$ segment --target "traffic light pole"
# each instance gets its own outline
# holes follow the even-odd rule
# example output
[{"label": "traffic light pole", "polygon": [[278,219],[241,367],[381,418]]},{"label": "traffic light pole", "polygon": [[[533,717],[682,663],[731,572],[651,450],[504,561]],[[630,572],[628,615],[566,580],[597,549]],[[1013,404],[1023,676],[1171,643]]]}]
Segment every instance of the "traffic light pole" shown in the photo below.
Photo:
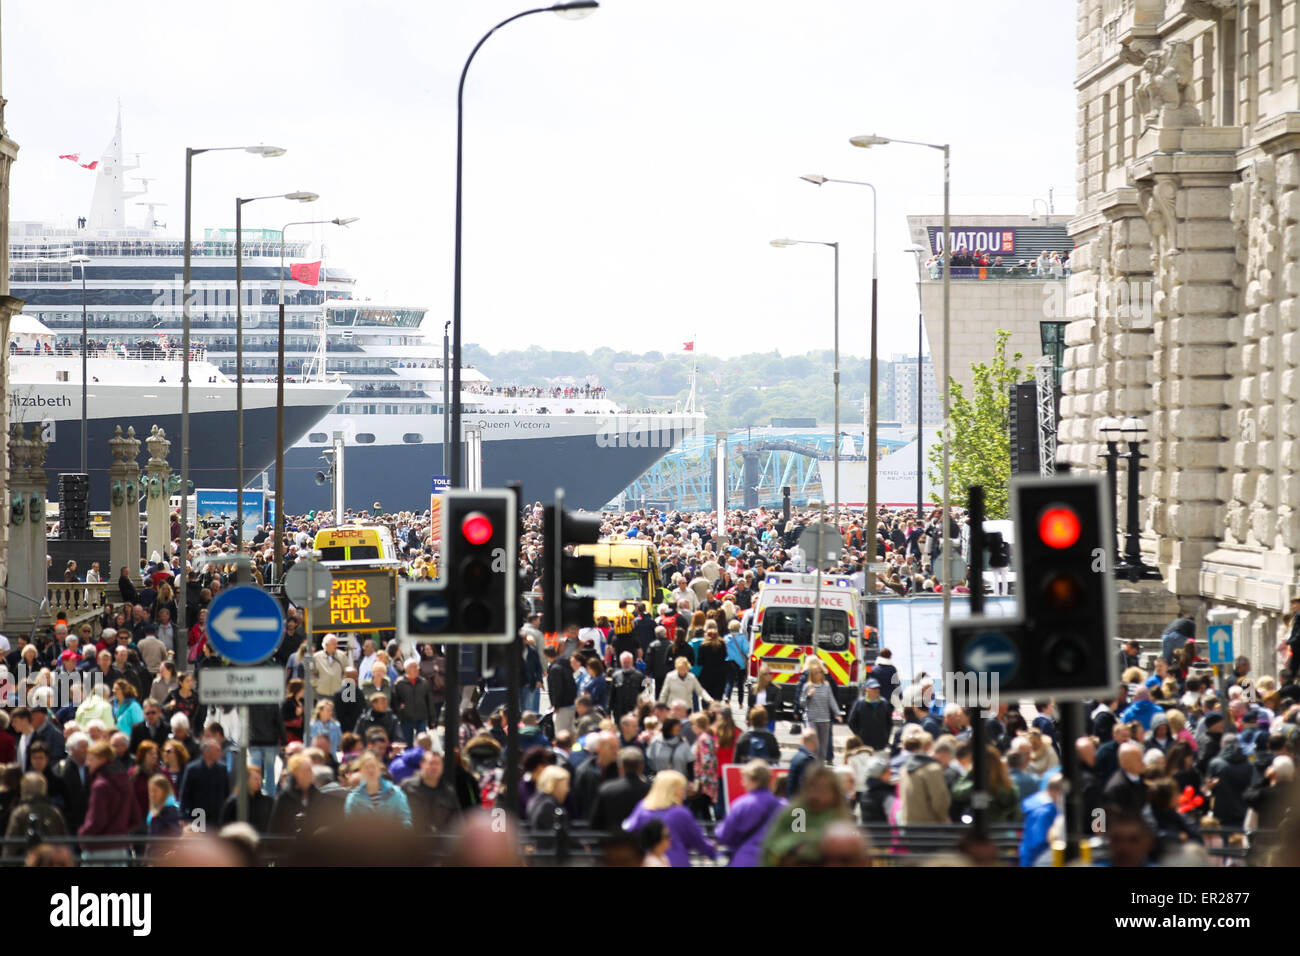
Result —
[{"label": "traffic light pole", "polygon": [[[508,811],[519,813],[520,747],[519,727],[521,716],[521,658],[523,651],[523,640],[517,627],[512,642],[506,646],[507,692],[507,732],[506,761],[504,771],[504,805]],[[519,515],[522,498],[522,491],[520,482],[510,482],[506,488],[513,493],[515,514]],[[519,575],[519,570],[517,561],[516,566],[506,568],[504,573]],[[518,600],[522,609],[522,599]],[[524,619],[522,612],[519,621]]]},{"label": "traffic light pole", "polygon": [[[974,707],[966,708],[972,727],[972,772],[975,782],[971,800],[974,831],[977,839],[986,839],[988,834],[988,814],[986,728],[982,714],[979,687],[976,682],[977,697]],[[968,510],[970,525],[970,551],[968,567],[969,600],[971,618],[981,616],[984,611],[984,599],[983,586],[985,535],[983,526],[985,513],[985,492],[982,486],[974,485],[969,487]],[[945,583],[945,591],[951,585]],[[966,686],[969,691],[970,684],[967,680]],[[950,666],[955,667],[955,662],[950,662]]]},{"label": "traffic light pole", "polygon": [[1087,809],[1083,806],[1083,789],[1080,763],[1074,742],[1083,735],[1083,704],[1078,701],[1066,701],[1059,704],[1063,727],[1061,754],[1062,772],[1067,782],[1066,795],[1066,842],[1065,859],[1067,863],[1077,860],[1082,855],[1086,861],[1091,855],[1085,848],[1083,824]]}]

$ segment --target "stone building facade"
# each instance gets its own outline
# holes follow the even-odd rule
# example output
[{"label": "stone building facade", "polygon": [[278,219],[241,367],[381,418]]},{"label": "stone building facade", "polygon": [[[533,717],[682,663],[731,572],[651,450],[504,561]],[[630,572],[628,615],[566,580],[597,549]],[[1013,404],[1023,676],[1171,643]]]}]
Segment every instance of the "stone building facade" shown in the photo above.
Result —
[{"label": "stone building facade", "polygon": [[1139,415],[1149,427],[1140,511],[1143,554],[1164,577],[1148,597],[1162,598],[1169,609],[1202,615],[1211,606],[1237,609],[1236,653],[1250,655],[1257,674],[1272,672],[1289,596],[1300,591],[1300,246],[1300,81],[1297,77],[1297,16],[1300,0],[1078,0],[1078,211],[1069,228],[1076,242],[1065,353],[1058,458],[1080,469],[1098,469],[1103,446],[1095,431],[1101,417]]}]

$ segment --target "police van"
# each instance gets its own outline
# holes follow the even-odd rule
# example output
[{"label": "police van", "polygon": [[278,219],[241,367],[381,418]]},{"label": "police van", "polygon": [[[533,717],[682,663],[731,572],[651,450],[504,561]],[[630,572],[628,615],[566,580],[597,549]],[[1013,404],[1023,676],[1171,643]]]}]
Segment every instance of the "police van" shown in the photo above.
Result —
[{"label": "police van", "polygon": [[378,525],[352,524],[344,526],[324,529],[317,532],[314,541],[314,547],[322,564],[332,567],[399,567],[401,563],[389,527]]},{"label": "police van", "polygon": [[871,668],[869,654],[874,648],[876,630],[868,625],[866,603],[850,576],[821,574],[819,634],[813,635],[814,611],[818,598],[816,573],[780,572],[767,575],[757,600],[755,613],[751,621],[748,682],[751,687],[757,682],[759,669],[765,665],[772,674],[773,685],[779,688],[775,707],[769,694],[767,708],[771,717],[793,718],[806,658],[814,654],[821,662],[841,708],[847,712],[858,695],[859,686]]},{"label": "police van", "polygon": [[330,569],[333,578],[328,608],[313,612],[312,628],[318,637],[328,633],[339,634],[341,643],[350,646],[353,639],[347,635],[373,636],[378,642],[385,642],[395,636],[395,612],[398,572],[402,566],[390,529],[382,525],[356,523],[318,531],[313,542],[321,565]]}]

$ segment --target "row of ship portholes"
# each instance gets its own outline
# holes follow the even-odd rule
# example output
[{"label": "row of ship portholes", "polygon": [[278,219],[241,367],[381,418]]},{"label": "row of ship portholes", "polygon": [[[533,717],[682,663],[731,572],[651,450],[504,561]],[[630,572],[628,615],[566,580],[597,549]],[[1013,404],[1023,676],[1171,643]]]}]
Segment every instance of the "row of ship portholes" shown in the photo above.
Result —
[{"label": "row of ship portholes", "polygon": [[[373,433],[358,433],[352,438],[356,444],[372,444],[377,440]],[[405,433],[402,437],[403,443],[412,444],[423,443],[424,439],[421,433]],[[323,444],[329,440],[325,433],[316,432],[309,435],[309,442]]]}]

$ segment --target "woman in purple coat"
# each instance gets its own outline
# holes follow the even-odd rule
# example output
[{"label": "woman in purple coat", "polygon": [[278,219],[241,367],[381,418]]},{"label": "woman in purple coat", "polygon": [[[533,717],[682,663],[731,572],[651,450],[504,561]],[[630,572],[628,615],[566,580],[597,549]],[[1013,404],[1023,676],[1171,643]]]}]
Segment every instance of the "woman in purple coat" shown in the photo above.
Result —
[{"label": "woman in purple coat", "polygon": [[746,793],[732,804],[726,817],[715,830],[715,837],[720,846],[728,848],[731,853],[729,866],[748,867],[758,866],[764,837],[772,820],[787,802],[775,796],[770,790],[770,770],[766,761],[755,759],[747,763],[742,770],[742,780]]},{"label": "woman in purple coat", "polygon": [[671,836],[667,857],[672,867],[686,867],[690,865],[691,850],[696,850],[712,859],[716,858],[716,850],[705,837],[691,812],[682,805],[687,789],[687,778],[677,771],[665,770],[656,774],[649,791],[623,823],[623,829],[633,833],[651,819],[661,820]]}]

